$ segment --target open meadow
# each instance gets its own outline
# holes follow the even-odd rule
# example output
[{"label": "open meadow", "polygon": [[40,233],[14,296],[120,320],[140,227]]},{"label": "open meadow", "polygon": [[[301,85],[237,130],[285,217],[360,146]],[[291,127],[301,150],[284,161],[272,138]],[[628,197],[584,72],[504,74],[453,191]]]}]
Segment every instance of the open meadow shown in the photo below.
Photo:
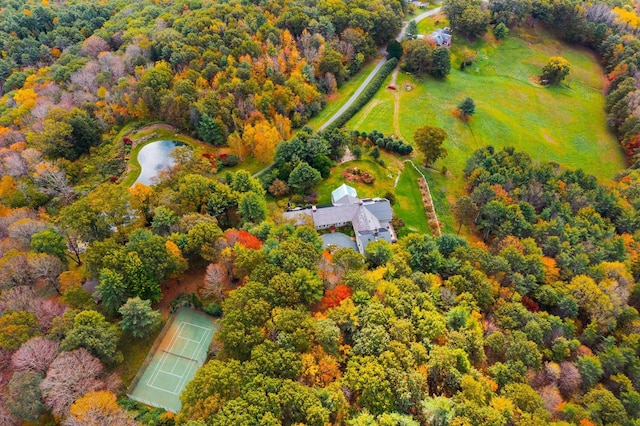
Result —
[{"label": "open meadow", "polygon": [[[397,115],[397,128],[404,139],[411,143],[416,129],[426,124],[444,128],[450,137],[444,143],[449,155],[433,164],[435,169],[447,168],[450,177],[426,168],[437,212],[447,231],[452,232],[457,229],[449,214],[449,206],[464,190],[463,169],[467,159],[478,148],[490,144],[498,148],[509,146],[528,152],[535,160],[556,162],[567,168],[580,168],[602,180],[608,180],[625,167],[623,154],[616,140],[606,127],[603,94],[604,76],[596,57],[586,49],[569,46],[552,37],[541,27],[513,30],[504,41],[495,40],[491,34],[471,45],[454,35],[451,53],[452,67],[450,75],[443,81],[427,77],[422,79],[400,72],[397,78],[397,93],[385,88],[347,124],[347,129],[371,131],[375,129],[387,134],[397,133],[394,124],[394,108]],[[562,56],[571,63],[571,73],[564,83],[553,88],[538,85],[537,77],[550,56]],[[468,122],[461,121],[455,114],[456,105],[468,95],[475,101],[476,113]],[[459,69],[460,60],[468,50],[477,53],[475,63],[463,71]],[[421,33],[431,31],[437,19],[443,27],[442,16],[427,20],[420,24]]]}]

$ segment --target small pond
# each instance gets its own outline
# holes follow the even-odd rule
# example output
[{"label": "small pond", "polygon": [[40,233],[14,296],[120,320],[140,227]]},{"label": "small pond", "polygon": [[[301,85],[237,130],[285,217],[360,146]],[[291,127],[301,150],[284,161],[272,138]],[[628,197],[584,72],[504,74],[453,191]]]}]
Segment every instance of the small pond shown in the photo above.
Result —
[{"label": "small pond", "polygon": [[162,140],[150,143],[141,148],[138,154],[137,159],[141,167],[141,172],[137,179],[134,183],[142,183],[146,185],[151,185],[154,178],[158,175],[161,170],[171,168],[174,164],[174,160],[170,155],[176,146],[184,145],[182,143],[169,140]]}]

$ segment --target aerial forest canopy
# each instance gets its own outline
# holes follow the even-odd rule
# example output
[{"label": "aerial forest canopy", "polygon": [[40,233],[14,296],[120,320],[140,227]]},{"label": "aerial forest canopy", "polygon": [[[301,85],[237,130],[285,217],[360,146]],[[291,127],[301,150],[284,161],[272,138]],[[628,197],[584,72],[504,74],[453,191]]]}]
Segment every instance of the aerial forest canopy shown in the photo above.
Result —
[{"label": "aerial forest canopy", "polygon": [[[162,120],[209,143],[248,145],[246,134],[276,132],[276,139],[268,149],[270,158],[278,141],[289,138],[291,128],[300,127],[323,107],[322,93],[331,93],[375,55],[377,47],[392,39],[399,32],[404,6],[399,0],[295,3],[271,1],[261,6],[242,2],[197,1],[163,2],[146,1],[128,2],[107,0],[96,3],[83,2],[2,1],[0,29],[0,92],[3,96],[0,108],[0,136],[4,141],[18,142],[25,139],[49,157],[74,160],[101,141],[92,136],[132,120]],[[89,117],[79,116],[83,110]]]},{"label": "aerial forest canopy", "polygon": [[[315,229],[286,222],[274,200],[295,190],[298,200],[331,173],[350,139],[372,145],[377,155],[409,155],[413,148],[395,136],[338,129],[317,133],[305,125],[330,95],[398,34],[408,5],[399,0],[240,1],[0,0],[0,426],[22,424],[207,425],[557,425],[639,425],[640,409],[640,112],[638,18],[628,5],[555,0],[444,1],[455,17],[476,8],[494,24],[509,26],[535,24],[599,53],[607,75],[608,124],[626,151],[631,167],[605,183],[588,173],[537,160],[517,149],[484,147],[466,161],[464,195],[451,202],[453,215],[469,236],[409,233],[393,244],[378,239],[362,253],[348,248],[326,250]],[[123,396],[158,331],[161,303],[167,314],[171,306],[163,297],[186,284],[179,279],[198,271],[197,292],[176,297],[172,306],[193,305],[218,318],[220,326],[206,362],[181,394],[182,411],[175,414],[147,407]],[[181,145],[170,154],[175,164],[151,185],[122,183],[131,134],[143,124],[161,122],[211,145],[227,145],[240,158],[274,165],[258,179],[241,167],[214,171],[208,157]]]}]

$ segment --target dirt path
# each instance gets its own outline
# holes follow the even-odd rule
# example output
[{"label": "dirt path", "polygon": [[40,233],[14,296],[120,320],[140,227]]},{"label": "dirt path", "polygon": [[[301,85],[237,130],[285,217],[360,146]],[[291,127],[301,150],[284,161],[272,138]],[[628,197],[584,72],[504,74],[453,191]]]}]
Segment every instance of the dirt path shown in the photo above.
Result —
[{"label": "dirt path", "polygon": [[[372,70],[370,74],[363,82],[354,93],[340,109],[323,124],[319,127],[319,131],[323,130],[332,123],[340,116],[351,106],[386,62],[387,58],[385,54],[380,60],[377,66]],[[438,8],[427,11],[417,16],[413,20],[417,23],[425,18],[436,14],[440,12],[441,8],[439,6]],[[409,22],[405,20],[400,32],[396,38],[397,41],[402,41]]]},{"label": "dirt path", "polygon": [[347,162],[352,161],[356,159],[354,155],[352,153],[348,146],[347,146],[344,154],[338,163],[338,164],[342,164]]}]

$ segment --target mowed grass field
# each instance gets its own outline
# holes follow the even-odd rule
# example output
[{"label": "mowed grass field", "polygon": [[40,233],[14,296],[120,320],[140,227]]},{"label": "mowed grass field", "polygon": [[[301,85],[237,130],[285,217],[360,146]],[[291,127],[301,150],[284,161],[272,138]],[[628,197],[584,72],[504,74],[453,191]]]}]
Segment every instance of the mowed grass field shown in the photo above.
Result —
[{"label": "mowed grass field", "polygon": [[[588,50],[569,46],[548,35],[543,28],[512,30],[505,41],[496,41],[490,34],[472,46],[454,35],[451,74],[443,81],[427,77],[420,80],[400,72],[397,80],[399,99],[398,125],[402,136],[411,143],[416,129],[426,124],[444,128],[449,136],[445,143],[449,156],[433,165],[438,169],[446,167],[452,176],[448,177],[431,170],[426,170],[438,215],[449,233],[458,229],[449,215],[449,206],[464,190],[463,169],[468,158],[478,148],[491,144],[498,149],[509,145],[527,152],[537,161],[555,161],[567,168],[580,168],[604,181],[625,167],[624,157],[615,137],[606,129],[603,90],[604,84],[603,73],[594,55]],[[394,93],[382,88],[371,101],[346,126],[351,130],[377,130],[393,135]],[[538,84],[537,78],[550,56],[562,56],[571,63],[571,72],[564,84],[554,87],[543,87]],[[454,114],[457,104],[468,95],[476,103],[476,113],[469,122],[463,122]],[[458,69],[465,48],[477,52],[475,64],[463,71]],[[420,26],[421,31],[433,29],[435,22],[426,22]]]},{"label": "mowed grass field", "polygon": [[415,232],[423,234],[430,234],[431,231],[429,227],[420,189],[417,182],[420,176],[416,170],[409,164],[405,163],[405,167],[398,180],[395,193],[396,199],[393,209],[395,214],[403,220],[405,226],[398,230],[398,236],[404,236]]},{"label": "mowed grass field", "polygon": [[375,67],[380,59],[376,57],[363,66],[361,70],[360,70],[340,87],[337,93],[326,97],[327,104],[326,105],[319,114],[312,118],[307,124],[307,125],[316,130],[330,118],[341,108],[353,94]]}]

